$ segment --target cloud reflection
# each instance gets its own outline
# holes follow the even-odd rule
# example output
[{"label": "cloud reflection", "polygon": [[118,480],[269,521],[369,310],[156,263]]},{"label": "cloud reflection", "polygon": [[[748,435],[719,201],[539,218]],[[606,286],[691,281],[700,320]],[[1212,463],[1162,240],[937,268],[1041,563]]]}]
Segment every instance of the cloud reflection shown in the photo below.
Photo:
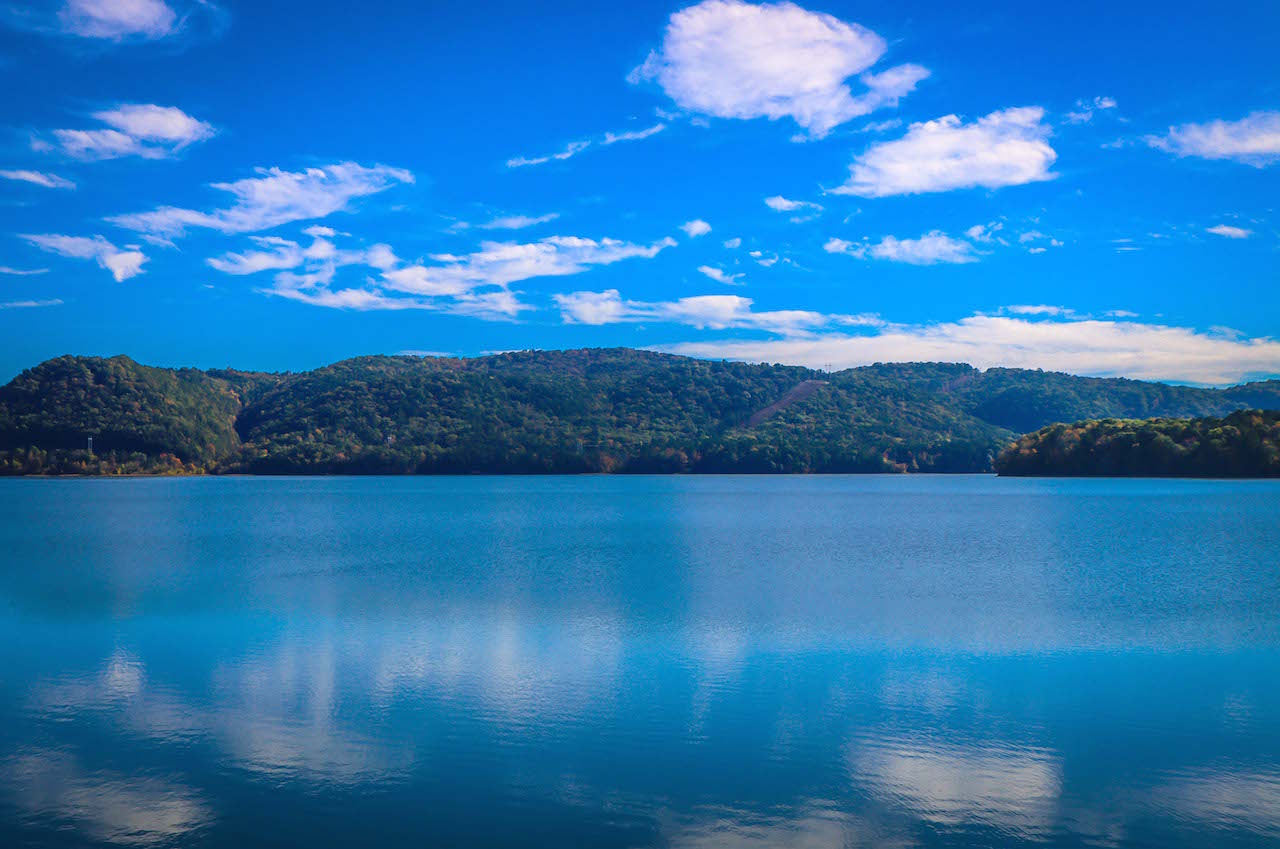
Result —
[{"label": "cloud reflection", "polygon": [[72,824],[94,840],[120,844],[146,846],[190,837],[213,820],[212,808],[199,794],[182,784],[166,779],[130,776],[112,771],[89,771],[71,755],[57,750],[27,750],[4,762],[3,772],[17,806],[28,815],[40,819]]}]

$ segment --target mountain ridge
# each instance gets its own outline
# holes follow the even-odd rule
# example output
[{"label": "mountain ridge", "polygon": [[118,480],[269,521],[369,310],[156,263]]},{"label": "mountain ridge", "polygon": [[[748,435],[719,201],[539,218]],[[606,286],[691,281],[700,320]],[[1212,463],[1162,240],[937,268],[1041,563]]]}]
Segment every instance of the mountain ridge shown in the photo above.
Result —
[{"label": "mountain ridge", "polygon": [[311,371],[276,373],[150,367],[121,354],[111,358],[62,356],[29,368],[0,389],[0,474],[258,473],[321,474],[672,472],[784,472],[990,471],[995,457],[1020,435],[1052,424],[1086,419],[1221,416],[1243,408],[1280,408],[1280,380],[1215,389],[1007,368],[980,369],[955,363],[882,363],[827,373],[802,367],[705,360],[624,348],[510,352],[471,359],[376,355],[350,358]]}]

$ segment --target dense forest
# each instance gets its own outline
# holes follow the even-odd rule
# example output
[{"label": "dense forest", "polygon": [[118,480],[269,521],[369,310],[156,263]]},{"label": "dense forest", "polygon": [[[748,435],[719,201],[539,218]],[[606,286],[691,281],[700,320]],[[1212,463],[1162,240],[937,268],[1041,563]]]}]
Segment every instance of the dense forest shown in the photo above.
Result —
[{"label": "dense forest", "polygon": [[1108,419],[1070,424],[1056,424],[1024,436],[997,458],[996,469],[1000,475],[1238,477],[1280,477],[1280,411],[1240,410],[1222,418],[1121,420]]},{"label": "dense forest", "polygon": [[1220,416],[1245,407],[1280,408],[1280,380],[1216,390],[1011,369],[980,370],[961,364],[883,364],[828,373],[798,367],[701,360],[627,349],[516,352],[477,358],[361,357],[299,374],[262,374],[225,370],[167,369],[142,366],[125,357],[59,357],[28,370],[0,389],[0,474],[97,474],[168,473],[335,474],[671,472],[990,472],[996,457],[1022,433],[1056,422],[1106,417],[1136,418]]}]

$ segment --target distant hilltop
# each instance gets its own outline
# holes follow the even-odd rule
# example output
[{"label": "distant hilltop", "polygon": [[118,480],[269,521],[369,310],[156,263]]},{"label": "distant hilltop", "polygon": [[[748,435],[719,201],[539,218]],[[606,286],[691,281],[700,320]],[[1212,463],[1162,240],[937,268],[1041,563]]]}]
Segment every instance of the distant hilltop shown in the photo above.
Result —
[{"label": "distant hilltop", "polygon": [[1013,369],[978,370],[968,365],[929,363],[882,364],[827,373],[799,367],[702,360],[628,349],[517,352],[470,359],[368,356],[293,375],[141,366],[127,357],[57,357],[24,372],[0,390],[0,474],[410,474],[988,472],[1019,435],[1056,423],[1098,419],[1225,416],[1242,408],[1280,408],[1280,380],[1211,389]]},{"label": "distant hilltop", "polygon": [[1055,424],[1023,437],[997,458],[996,468],[1000,475],[1023,476],[1280,477],[1280,411],[1240,410],[1223,418],[1122,420],[1110,419],[1069,424]]}]

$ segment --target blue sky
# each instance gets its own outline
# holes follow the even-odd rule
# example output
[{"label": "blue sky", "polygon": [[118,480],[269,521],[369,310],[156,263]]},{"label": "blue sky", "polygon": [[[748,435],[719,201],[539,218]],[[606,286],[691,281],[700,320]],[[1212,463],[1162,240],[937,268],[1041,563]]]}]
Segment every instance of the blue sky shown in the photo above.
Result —
[{"label": "blue sky", "polygon": [[1280,68],[1278,4],[1076,3],[1069,12],[1019,3],[743,3],[470,3],[181,2],[177,0],[63,0],[0,5],[0,70],[5,88],[0,147],[0,379],[59,353],[126,354],[149,364],[303,370],[355,354],[413,352],[470,355],[499,350],[624,345],[716,357],[840,367],[878,361],[943,360],[1212,384],[1280,375]]}]

